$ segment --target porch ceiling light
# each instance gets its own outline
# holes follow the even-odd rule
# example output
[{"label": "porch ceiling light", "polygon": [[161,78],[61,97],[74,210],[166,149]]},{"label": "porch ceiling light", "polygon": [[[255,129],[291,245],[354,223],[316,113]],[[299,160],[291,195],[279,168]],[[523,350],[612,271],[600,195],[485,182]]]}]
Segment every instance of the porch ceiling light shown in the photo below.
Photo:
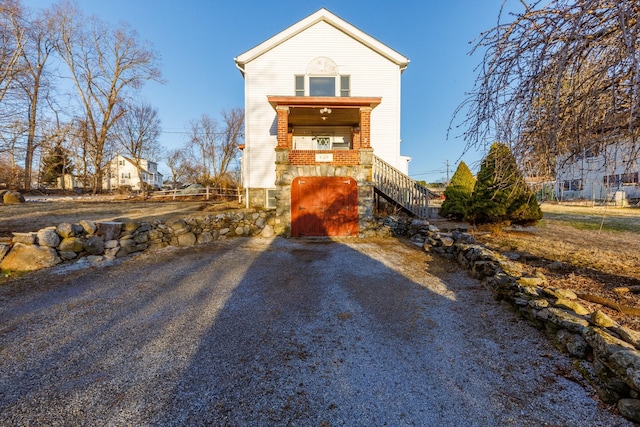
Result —
[{"label": "porch ceiling light", "polygon": [[331,114],[332,110],[326,107],[321,108],[319,111],[321,115],[321,118],[323,121],[327,119],[327,115],[330,114]]}]

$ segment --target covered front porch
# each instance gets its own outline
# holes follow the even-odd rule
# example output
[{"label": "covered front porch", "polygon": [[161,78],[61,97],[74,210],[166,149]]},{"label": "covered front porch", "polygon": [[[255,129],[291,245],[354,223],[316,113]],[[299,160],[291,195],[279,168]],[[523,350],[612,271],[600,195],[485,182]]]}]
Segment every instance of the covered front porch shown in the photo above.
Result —
[{"label": "covered front porch", "polygon": [[373,214],[373,195],[372,176],[373,150],[371,146],[371,112],[382,100],[378,97],[305,97],[271,96],[267,98],[277,114],[276,179],[276,203],[277,217],[285,224],[289,225],[288,234],[296,236],[309,235],[357,235],[360,221],[371,218]]},{"label": "covered front porch", "polygon": [[292,165],[308,165],[325,164],[335,166],[355,166],[368,159],[361,159],[360,150],[371,151],[371,112],[382,100],[378,97],[327,97],[271,96],[267,98],[277,113],[277,151],[282,153],[286,152],[287,162]]}]

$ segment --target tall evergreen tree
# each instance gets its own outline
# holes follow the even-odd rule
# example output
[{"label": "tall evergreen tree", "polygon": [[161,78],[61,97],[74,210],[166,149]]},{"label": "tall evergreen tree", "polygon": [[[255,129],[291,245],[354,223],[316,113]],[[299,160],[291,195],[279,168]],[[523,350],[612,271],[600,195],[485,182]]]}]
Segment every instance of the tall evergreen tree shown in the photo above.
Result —
[{"label": "tall evergreen tree", "polygon": [[460,221],[466,217],[469,206],[469,204],[476,180],[465,162],[462,161],[458,166],[449,184],[444,192],[445,200],[442,205],[439,212],[440,216],[452,218]]},{"label": "tall evergreen tree", "polygon": [[58,177],[61,177],[65,174],[73,173],[74,168],[74,164],[60,143],[58,143],[42,160],[42,182],[51,185],[55,185]]},{"label": "tall evergreen tree", "polygon": [[527,185],[521,172],[518,168],[515,159],[508,146],[502,143],[494,143],[486,157],[482,161],[472,196],[467,219],[475,223],[506,223],[525,224],[534,223],[542,218],[542,213],[534,195]]}]

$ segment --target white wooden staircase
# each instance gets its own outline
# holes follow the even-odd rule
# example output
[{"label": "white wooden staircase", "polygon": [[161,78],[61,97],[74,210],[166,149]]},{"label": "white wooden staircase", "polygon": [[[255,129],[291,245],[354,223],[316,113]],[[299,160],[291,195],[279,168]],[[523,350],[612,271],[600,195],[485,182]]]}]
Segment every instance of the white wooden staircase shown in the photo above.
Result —
[{"label": "white wooden staircase", "polygon": [[378,157],[373,155],[373,168],[372,173],[375,186],[375,191],[380,195],[393,202],[412,214],[419,218],[426,219],[429,215],[429,197],[434,195],[425,187]]}]

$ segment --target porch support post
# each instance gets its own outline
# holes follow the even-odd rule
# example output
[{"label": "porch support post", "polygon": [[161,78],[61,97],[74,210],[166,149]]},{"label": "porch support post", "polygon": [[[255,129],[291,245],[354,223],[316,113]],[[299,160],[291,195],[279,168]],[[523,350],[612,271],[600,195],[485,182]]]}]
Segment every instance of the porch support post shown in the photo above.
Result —
[{"label": "porch support post", "polygon": [[291,220],[291,184],[292,178],[289,172],[289,153],[292,148],[288,119],[290,110],[288,106],[276,106],[277,118],[277,145],[275,149],[276,155],[275,170],[276,168],[276,178],[275,182],[276,192],[276,221],[275,228],[276,234],[290,238],[291,232],[290,222]]},{"label": "porch support post", "polygon": [[372,107],[360,107],[360,148],[371,148],[370,133],[370,123]]},{"label": "porch support post", "polygon": [[277,148],[286,148],[291,149],[289,138],[289,128],[288,124],[289,106],[276,106],[277,118]]}]

